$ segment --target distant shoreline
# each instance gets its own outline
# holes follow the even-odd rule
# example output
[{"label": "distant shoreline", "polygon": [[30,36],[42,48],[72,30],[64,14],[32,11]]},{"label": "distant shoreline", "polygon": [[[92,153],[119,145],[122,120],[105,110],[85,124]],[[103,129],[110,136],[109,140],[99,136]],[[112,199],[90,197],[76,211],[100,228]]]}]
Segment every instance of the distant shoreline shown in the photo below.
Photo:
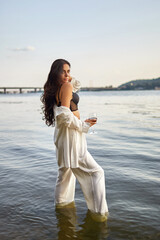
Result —
[{"label": "distant shoreline", "polygon": [[[83,87],[79,90],[82,91],[124,91],[133,90],[131,91],[140,90],[160,90],[160,76],[159,78],[151,79],[133,80],[125,83],[117,87],[113,87],[112,85],[104,87]],[[24,91],[28,93],[34,92],[43,92],[43,87],[0,87],[0,93],[2,94],[11,93],[15,93],[20,92],[18,93],[23,93]]]},{"label": "distant shoreline", "polygon": [[[39,93],[43,92],[43,88],[39,87],[0,87],[0,94],[15,94],[20,93],[18,94],[27,93]],[[83,87],[79,90],[83,92],[84,91],[92,92],[92,91],[96,92],[105,91],[136,91],[153,90],[160,90],[160,87],[156,87],[153,89],[146,89],[140,88],[130,89],[118,88],[120,87],[114,88],[98,87]]]}]

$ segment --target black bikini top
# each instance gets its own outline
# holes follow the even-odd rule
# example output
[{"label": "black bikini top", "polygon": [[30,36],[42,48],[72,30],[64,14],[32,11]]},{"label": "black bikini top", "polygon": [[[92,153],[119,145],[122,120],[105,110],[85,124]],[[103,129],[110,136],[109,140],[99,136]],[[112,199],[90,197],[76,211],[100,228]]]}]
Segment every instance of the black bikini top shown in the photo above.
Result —
[{"label": "black bikini top", "polygon": [[[78,110],[79,95],[77,93],[73,92],[72,93],[72,98],[70,102],[70,109],[71,111],[75,111]],[[59,102],[58,107],[61,106],[61,101],[60,103],[59,94],[60,90],[59,88],[58,96],[58,100]]]}]

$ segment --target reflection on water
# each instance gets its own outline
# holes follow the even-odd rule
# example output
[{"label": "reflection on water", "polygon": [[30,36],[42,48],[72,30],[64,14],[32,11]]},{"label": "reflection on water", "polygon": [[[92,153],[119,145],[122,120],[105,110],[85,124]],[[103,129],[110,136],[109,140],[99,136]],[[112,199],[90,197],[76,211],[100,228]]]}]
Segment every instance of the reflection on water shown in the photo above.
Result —
[{"label": "reflection on water", "polygon": [[78,218],[76,213],[76,209],[75,207],[73,208],[68,208],[56,209],[56,215],[58,223],[57,222],[58,231],[59,229],[58,236],[58,240],[77,239],[82,240],[80,239],[85,240],[91,239],[93,240],[106,239],[108,235],[107,221],[100,223],[101,222],[96,222],[92,219],[89,210],[87,213],[84,219],[82,224],[78,224]]}]

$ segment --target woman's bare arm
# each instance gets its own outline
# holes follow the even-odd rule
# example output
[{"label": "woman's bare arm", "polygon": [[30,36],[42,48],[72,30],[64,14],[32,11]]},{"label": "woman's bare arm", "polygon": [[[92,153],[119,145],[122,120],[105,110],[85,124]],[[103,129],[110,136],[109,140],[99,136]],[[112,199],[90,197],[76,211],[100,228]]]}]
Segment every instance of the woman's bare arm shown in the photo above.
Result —
[{"label": "woman's bare arm", "polygon": [[61,106],[64,106],[70,108],[70,102],[72,98],[72,89],[73,89],[71,84],[68,82],[67,82],[63,84],[61,88],[60,94]]},{"label": "woman's bare arm", "polygon": [[[69,83],[64,83],[61,88],[60,95],[61,102],[61,106],[65,106],[69,108],[70,108],[70,102],[72,98],[72,92],[73,88],[71,84]],[[77,111],[73,111],[73,113],[79,120],[80,118],[80,114],[78,110]]]}]

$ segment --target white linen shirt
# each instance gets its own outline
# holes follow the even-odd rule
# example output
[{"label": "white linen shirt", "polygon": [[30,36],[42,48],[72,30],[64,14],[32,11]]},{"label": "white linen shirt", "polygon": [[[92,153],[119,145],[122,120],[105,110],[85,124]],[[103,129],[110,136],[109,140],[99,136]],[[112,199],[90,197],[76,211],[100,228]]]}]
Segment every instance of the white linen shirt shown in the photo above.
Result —
[{"label": "white linen shirt", "polygon": [[79,161],[83,161],[87,152],[87,144],[86,140],[85,133],[87,133],[90,127],[90,124],[86,122],[79,120],[72,112],[68,107],[63,106],[57,107],[55,104],[54,108],[55,122],[54,141],[56,148],[56,153],[58,164],[59,167],[74,168],[78,168],[79,166]]}]

